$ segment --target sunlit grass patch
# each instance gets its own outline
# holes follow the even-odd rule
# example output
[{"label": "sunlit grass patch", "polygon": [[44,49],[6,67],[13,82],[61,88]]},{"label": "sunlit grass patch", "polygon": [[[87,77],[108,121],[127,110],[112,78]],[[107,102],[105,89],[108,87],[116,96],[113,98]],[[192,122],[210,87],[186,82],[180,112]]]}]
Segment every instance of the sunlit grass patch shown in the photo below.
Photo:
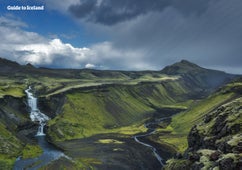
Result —
[{"label": "sunlit grass patch", "polygon": [[100,139],[96,142],[98,143],[107,144],[122,144],[125,142],[113,139]]},{"label": "sunlit grass patch", "polygon": [[41,155],[43,151],[42,150],[39,145],[33,145],[27,144],[24,148],[22,152],[23,153],[22,157],[24,158],[22,159],[32,158],[36,158],[34,157],[40,156],[40,153]]}]

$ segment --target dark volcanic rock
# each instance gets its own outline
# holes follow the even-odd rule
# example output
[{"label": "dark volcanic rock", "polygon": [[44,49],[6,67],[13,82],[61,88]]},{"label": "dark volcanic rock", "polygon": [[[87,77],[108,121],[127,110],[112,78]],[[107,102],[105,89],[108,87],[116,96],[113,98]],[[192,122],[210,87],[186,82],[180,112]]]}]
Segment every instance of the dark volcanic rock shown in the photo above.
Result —
[{"label": "dark volcanic rock", "polygon": [[235,169],[235,165],[232,163],[234,162],[232,158],[226,158],[228,159],[224,159],[219,162],[219,168],[223,170],[231,170]]},{"label": "dark volcanic rock", "polygon": [[221,152],[217,151],[216,151],[210,155],[210,161],[214,161],[218,160],[220,155],[221,155]]},{"label": "dark volcanic rock", "polygon": [[212,112],[206,115],[201,123],[194,126],[191,130],[188,136],[188,143],[189,147],[186,153],[187,159],[191,161],[190,170],[199,169],[203,168],[208,169],[212,169],[216,167],[222,170],[240,170],[241,166],[240,154],[242,150],[241,122],[242,104],[242,98],[237,98],[230,102],[225,104]]},{"label": "dark volcanic rock", "polygon": [[204,137],[200,134],[199,133],[198,128],[197,130],[197,125],[195,125],[191,130],[188,136],[188,145],[190,149],[190,151],[195,151],[202,147],[203,143],[203,139]]},{"label": "dark volcanic rock", "polygon": [[194,162],[199,161],[200,157],[200,155],[198,153],[194,152],[195,153],[191,153],[188,158],[190,161]]}]

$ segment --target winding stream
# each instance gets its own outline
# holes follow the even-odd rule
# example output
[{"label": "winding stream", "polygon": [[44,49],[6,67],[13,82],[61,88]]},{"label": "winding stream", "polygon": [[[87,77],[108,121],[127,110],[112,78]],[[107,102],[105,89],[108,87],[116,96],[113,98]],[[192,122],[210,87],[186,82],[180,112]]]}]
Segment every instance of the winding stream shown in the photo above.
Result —
[{"label": "winding stream", "polygon": [[161,118],[153,122],[147,123],[146,122],[145,126],[148,130],[148,133],[140,135],[138,135],[134,136],[134,140],[138,143],[143,145],[151,149],[157,160],[158,160],[162,167],[164,166],[163,160],[161,156],[158,153],[157,149],[153,146],[147,143],[141,142],[139,138],[140,138],[152,135],[153,134],[156,132],[156,129],[149,126],[151,125],[155,125],[160,123],[165,120],[171,118],[169,117],[164,117],[166,118]]},{"label": "winding stream", "polygon": [[40,147],[42,148],[43,152],[39,157],[28,159],[23,159],[20,157],[18,157],[14,165],[14,170],[21,170],[25,169],[32,170],[36,170],[48,164],[53,161],[58,159],[61,157],[65,157],[69,159],[71,159],[68,157],[62,152],[46,141],[44,130],[44,125],[45,127],[46,123],[50,118],[46,115],[45,114],[40,112],[37,106],[37,98],[33,96],[33,93],[31,93],[31,87],[24,91],[26,92],[28,99],[28,105],[30,108],[30,117],[32,121],[37,122],[39,123],[39,127],[37,132],[35,136],[37,140]]},{"label": "winding stream", "polygon": [[[30,109],[30,117],[33,122],[38,122],[39,126],[37,131],[35,137],[37,140],[40,147],[42,148],[43,152],[39,157],[28,159],[23,159],[20,157],[17,158],[13,169],[16,170],[22,170],[26,169],[31,170],[36,170],[46,165],[47,165],[53,161],[59,159],[60,157],[64,157],[68,159],[70,159],[70,158],[66,156],[63,152],[59,150],[52,145],[46,141],[46,139],[44,131],[44,127],[46,123],[50,118],[46,115],[44,113],[40,112],[37,106],[37,98],[33,95],[31,87],[24,91],[26,92],[28,100],[28,105]],[[159,162],[161,166],[164,166],[163,160],[161,156],[158,153],[157,149],[153,146],[147,143],[141,141],[140,138],[141,138],[154,134],[156,131],[156,129],[151,127],[151,125],[156,125],[165,120],[171,118],[169,117],[164,117],[166,118],[162,118],[150,123],[146,123],[145,126],[148,130],[146,134],[138,135],[134,136],[134,140],[138,143],[143,145],[151,149],[156,158]]]}]

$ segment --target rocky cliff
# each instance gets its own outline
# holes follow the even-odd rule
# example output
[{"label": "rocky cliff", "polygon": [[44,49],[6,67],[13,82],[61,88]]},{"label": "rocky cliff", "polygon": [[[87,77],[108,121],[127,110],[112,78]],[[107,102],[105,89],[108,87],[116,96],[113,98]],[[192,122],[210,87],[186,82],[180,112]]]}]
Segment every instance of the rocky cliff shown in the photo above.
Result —
[{"label": "rocky cliff", "polygon": [[241,157],[242,147],[242,132],[241,127],[242,117],[241,119],[242,111],[242,92],[241,94],[242,85],[240,82],[236,82],[229,85],[221,91],[224,93],[234,91],[236,95],[235,94],[234,98],[220,106],[208,113],[203,117],[201,122],[193,126],[188,136],[188,148],[182,157],[180,154],[176,159],[172,159],[168,161],[164,169],[177,169],[207,169],[236,170],[242,167]]}]

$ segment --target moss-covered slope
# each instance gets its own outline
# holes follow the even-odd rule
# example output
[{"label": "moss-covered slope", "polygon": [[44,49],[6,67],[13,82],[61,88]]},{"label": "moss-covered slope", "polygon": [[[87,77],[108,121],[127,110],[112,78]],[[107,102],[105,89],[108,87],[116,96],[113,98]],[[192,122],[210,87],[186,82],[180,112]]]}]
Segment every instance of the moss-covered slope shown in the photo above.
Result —
[{"label": "moss-covered slope", "polygon": [[[48,133],[53,141],[87,137],[99,133],[105,133],[114,131],[118,128],[140,122],[156,114],[161,114],[158,116],[166,116],[166,113],[159,113],[159,109],[164,108],[177,108],[182,109],[186,108],[189,103],[184,103],[190,98],[189,94],[192,93],[186,86],[179,81],[173,81],[171,80],[158,83],[142,83],[135,85],[108,85],[91,88],[77,89],[65,93],[65,101],[62,108],[62,112],[48,123],[49,128]],[[56,100],[53,95],[49,100]]]},{"label": "moss-covered slope", "polygon": [[[242,132],[241,128],[242,100],[242,81],[238,80],[227,85],[196,106],[191,108],[189,111],[177,115],[173,118],[171,126],[174,133],[188,135],[188,148],[183,157],[181,156],[177,159],[169,160],[165,168],[166,169],[202,169],[200,168],[209,169],[237,169],[242,166],[240,162],[241,152]],[[189,127],[193,129],[189,130],[188,131]],[[170,142],[168,138],[167,142]]]},{"label": "moss-covered slope", "polygon": [[[24,89],[31,85],[40,99],[39,106],[42,111],[52,118],[48,125],[47,133],[49,138],[56,144],[65,148],[70,143],[81,140],[101,135],[106,141],[106,134],[111,134],[114,139],[120,137],[125,140],[129,138],[134,134],[148,130],[143,125],[144,121],[155,116],[165,116],[169,114],[160,111],[164,108],[175,109],[183,109],[195,103],[194,100],[198,100],[206,96],[217,87],[226,81],[231,80],[234,76],[221,72],[205,69],[186,61],[182,61],[161,71],[104,71],[84,69],[77,70],[67,69],[58,69],[36,68],[30,65],[22,66],[17,63],[0,58],[0,142],[1,146],[0,155],[1,165],[4,169],[8,169],[18,155],[29,157],[25,155],[34,155],[32,151],[40,151],[34,146],[31,138],[36,131],[37,125],[29,120],[25,103],[25,98]],[[168,135],[167,142],[157,137],[154,142],[169,143],[175,144],[179,149],[182,142],[178,142],[178,136],[185,140],[184,136],[188,133],[190,126],[200,121],[197,115],[201,116],[232,97],[234,93],[229,91],[222,96],[223,100],[219,99],[220,94],[214,96],[200,105],[193,105],[198,111],[194,116],[190,110],[172,119],[172,124],[160,132]],[[126,152],[131,157],[137,151],[133,149],[132,153]],[[131,140],[123,145],[124,151]],[[185,115],[189,115],[187,119],[181,120]],[[96,147],[95,140],[91,147]],[[211,105],[206,109],[208,102]],[[121,151],[118,158],[122,157]],[[186,123],[187,120],[192,123]],[[88,145],[87,150],[91,148]],[[69,141],[65,143],[62,141]]]},{"label": "moss-covered slope", "polygon": [[8,92],[9,95],[4,94],[2,98],[0,98],[0,169],[6,170],[11,169],[17,157],[22,156],[25,158],[34,157],[38,155],[42,150],[38,147],[37,147],[35,142],[33,138],[38,126],[29,120],[27,107],[25,104],[25,97],[14,97],[16,94],[14,90],[12,90],[12,93]]}]

